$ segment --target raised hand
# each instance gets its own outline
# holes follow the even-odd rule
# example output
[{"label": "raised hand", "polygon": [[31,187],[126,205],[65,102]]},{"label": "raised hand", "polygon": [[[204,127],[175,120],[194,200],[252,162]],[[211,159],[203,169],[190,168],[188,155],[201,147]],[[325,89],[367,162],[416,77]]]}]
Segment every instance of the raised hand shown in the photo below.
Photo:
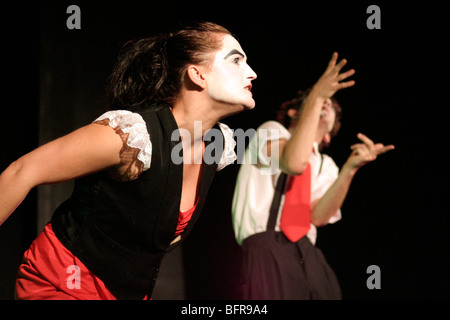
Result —
[{"label": "raised hand", "polygon": [[341,73],[340,72],[347,62],[347,60],[343,59],[338,63],[336,64],[338,57],[338,53],[334,52],[328,65],[326,70],[313,87],[313,91],[319,96],[325,99],[330,98],[339,90],[353,86],[356,82],[353,80],[342,82],[341,81],[345,80],[354,74],[356,70],[352,69],[345,72]]},{"label": "raised hand", "polygon": [[358,169],[364,165],[372,161],[376,160],[377,156],[385,153],[395,148],[394,145],[385,145],[381,143],[375,143],[365,135],[359,132],[357,136],[361,141],[361,143],[357,143],[351,146],[352,152],[347,161],[345,165],[349,165],[353,169]]}]

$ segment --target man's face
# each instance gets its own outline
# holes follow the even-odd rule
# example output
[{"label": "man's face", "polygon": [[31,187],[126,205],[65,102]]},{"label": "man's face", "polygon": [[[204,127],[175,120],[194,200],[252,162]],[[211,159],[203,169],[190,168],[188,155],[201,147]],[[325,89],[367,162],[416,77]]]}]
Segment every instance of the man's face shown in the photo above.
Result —
[{"label": "man's face", "polygon": [[320,116],[320,123],[326,126],[327,130],[327,133],[330,133],[333,128],[335,122],[336,116],[336,112],[334,108],[333,107],[331,99],[326,99],[323,104]]}]

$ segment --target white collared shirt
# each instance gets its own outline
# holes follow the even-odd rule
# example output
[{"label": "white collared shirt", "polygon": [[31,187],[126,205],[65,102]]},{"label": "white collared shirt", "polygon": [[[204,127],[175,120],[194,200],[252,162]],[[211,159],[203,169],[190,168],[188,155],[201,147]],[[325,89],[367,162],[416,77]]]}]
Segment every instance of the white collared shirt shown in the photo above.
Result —
[{"label": "white collared shirt", "polygon": [[[282,171],[277,168],[273,174],[262,174],[260,170],[269,165],[271,160],[264,151],[267,141],[282,139],[289,140],[291,134],[286,128],[276,121],[267,121],[259,127],[255,136],[251,139],[239,171],[234,192],[232,207],[232,222],[236,240],[240,245],[248,237],[254,234],[266,231],[270,208],[278,179]],[[318,150],[318,144],[314,143],[314,150],[311,154],[309,161],[311,168],[311,203],[321,198],[338,177],[339,169],[331,157],[325,154],[320,154]],[[317,228],[312,224],[307,236],[314,245],[317,237]],[[275,229],[280,232],[279,222],[284,201],[284,194],[281,201]],[[328,223],[333,223],[341,219],[341,211],[339,208],[334,215],[329,219]],[[272,132],[272,134],[259,134],[264,130]]]}]

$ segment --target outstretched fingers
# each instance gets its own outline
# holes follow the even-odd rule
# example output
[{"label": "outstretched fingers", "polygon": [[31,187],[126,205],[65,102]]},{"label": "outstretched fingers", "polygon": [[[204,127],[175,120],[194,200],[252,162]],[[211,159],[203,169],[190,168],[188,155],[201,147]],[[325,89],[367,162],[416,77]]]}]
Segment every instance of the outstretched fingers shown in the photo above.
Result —
[{"label": "outstretched fingers", "polygon": [[333,52],[332,56],[328,64],[327,68],[325,72],[330,72],[335,68],[337,59],[338,58],[338,54],[337,52]]},{"label": "outstretched fingers", "polygon": [[383,154],[387,152],[395,149],[395,146],[394,145],[390,145],[384,146],[383,144],[379,144],[382,145],[376,148],[377,154],[378,155]]},{"label": "outstretched fingers", "polygon": [[343,73],[342,73],[337,76],[337,80],[340,81],[344,80],[351,76],[355,74],[355,70],[353,69],[351,69],[347,71]]},{"label": "outstretched fingers", "polygon": [[354,84],[355,86],[355,82],[354,80],[350,80],[350,81],[339,83],[338,88],[338,90],[348,88],[353,86]]},{"label": "outstretched fingers", "polygon": [[347,64],[347,60],[345,59],[343,59],[337,63],[338,56],[338,52],[334,52],[329,62],[326,70],[325,73],[334,74],[339,74],[340,70]]},{"label": "outstretched fingers", "polygon": [[328,67],[319,79],[314,86],[316,93],[320,96],[325,98],[329,98],[333,96],[338,90],[350,87],[354,85],[356,81],[352,80],[347,81],[347,79],[355,73],[355,70],[353,69],[340,73],[342,69],[346,64],[348,60],[343,59],[337,63],[338,53],[334,52],[328,64]]},{"label": "outstretched fingers", "polygon": [[385,146],[384,144],[380,143],[376,143],[376,144],[369,138],[365,135],[361,133],[358,133],[357,136],[363,143],[357,143],[351,146],[351,150],[359,149],[363,148],[367,148],[369,152],[376,156],[387,152],[396,148],[393,144]]},{"label": "outstretched fingers", "polygon": [[333,72],[335,72],[336,74],[340,74],[339,73],[342,69],[347,63],[347,60],[345,59],[343,59],[334,67]]},{"label": "outstretched fingers", "polygon": [[337,89],[338,90],[350,87],[354,85],[356,81],[352,80],[343,82],[340,82],[346,79],[355,74],[355,70],[351,69],[345,72],[341,73],[340,73],[343,68],[347,63],[347,60],[345,59],[340,60],[339,63],[336,64],[338,57],[338,53],[334,52],[330,61],[329,62],[327,69],[324,74],[328,74],[335,78],[335,81],[339,82],[338,83],[336,90]]},{"label": "outstretched fingers", "polygon": [[361,141],[369,147],[369,149],[373,149],[374,147],[374,142],[369,138],[365,135],[361,133],[358,133],[357,136]]}]

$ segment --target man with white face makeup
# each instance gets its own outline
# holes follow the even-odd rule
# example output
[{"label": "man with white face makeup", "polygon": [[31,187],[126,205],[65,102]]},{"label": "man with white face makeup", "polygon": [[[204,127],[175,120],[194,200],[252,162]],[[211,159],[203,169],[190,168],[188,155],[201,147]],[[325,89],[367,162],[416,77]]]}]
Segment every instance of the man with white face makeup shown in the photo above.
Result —
[{"label": "man with white face makeup", "polygon": [[[316,226],[321,226],[338,221],[341,217],[340,208],[345,198],[354,175],[365,164],[376,159],[378,155],[393,149],[392,145],[375,144],[363,134],[357,134],[361,142],[351,146],[352,152],[340,173],[334,161],[328,156],[320,152],[323,146],[327,146],[339,128],[340,108],[333,96],[336,91],[352,86],[354,81],[341,82],[352,75],[355,71],[340,72],[346,63],[345,59],[336,64],[338,54],[334,53],[325,72],[309,92],[283,104],[281,109],[284,125],[275,121],[266,122],[259,127],[255,136],[250,142],[245,159],[249,160],[241,165],[236,184],[232,208],[233,227],[237,241],[243,248],[244,299],[341,299],[340,287],[336,277],[320,250],[314,246],[316,239]],[[262,169],[272,161],[276,156],[280,168],[272,175],[262,174]],[[287,218],[284,212],[294,207],[295,218]],[[303,189],[294,187],[297,181],[304,183]],[[277,133],[271,135],[261,134],[264,130]]]}]

